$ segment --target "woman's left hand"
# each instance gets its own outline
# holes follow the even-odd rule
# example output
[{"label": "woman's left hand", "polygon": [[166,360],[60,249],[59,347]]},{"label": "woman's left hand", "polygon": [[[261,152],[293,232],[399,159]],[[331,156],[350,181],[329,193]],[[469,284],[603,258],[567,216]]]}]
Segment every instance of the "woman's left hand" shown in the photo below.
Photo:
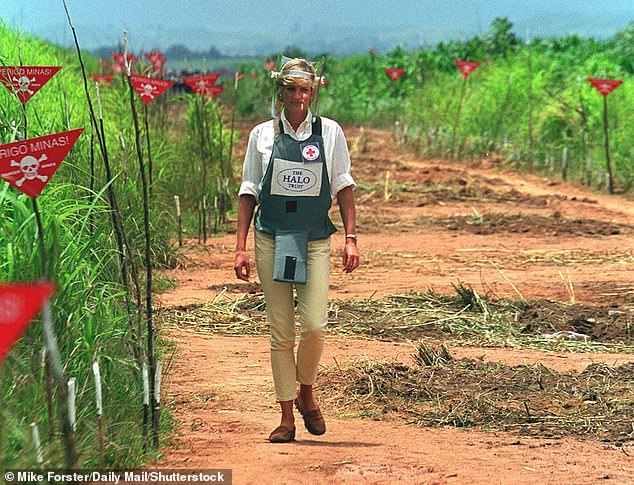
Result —
[{"label": "woman's left hand", "polygon": [[347,238],[345,244],[343,254],[343,269],[345,273],[350,273],[356,269],[359,265],[359,254],[355,239]]}]

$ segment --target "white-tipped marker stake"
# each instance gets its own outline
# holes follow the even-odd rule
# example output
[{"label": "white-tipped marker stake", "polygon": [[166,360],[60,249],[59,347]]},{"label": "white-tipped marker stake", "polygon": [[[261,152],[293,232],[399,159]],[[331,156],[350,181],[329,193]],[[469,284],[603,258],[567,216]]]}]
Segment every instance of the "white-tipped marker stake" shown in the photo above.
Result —
[{"label": "white-tipped marker stake", "polygon": [[71,378],[68,382],[67,386],[68,388],[68,409],[69,419],[72,431],[74,432],[76,428],[76,378]]},{"label": "white-tipped marker stake", "polygon": [[103,424],[103,417],[102,387],[99,364],[96,360],[92,367],[95,380],[95,393],[98,430],[99,448],[102,464],[104,463],[105,449],[105,444]]},{"label": "white-tipped marker stake", "polygon": [[54,384],[49,354],[47,352],[45,345],[42,350],[42,366],[44,370],[46,378],[46,391],[47,399],[48,421],[48,434],[50,439],[52,439],[54,435],[55,423],[55,416],[53,398],[53,392]]},{"label": "white-tipped marker stake", "polygon": [[157,362],[157,367],[155,375],[154,400],[156,404],[160,403],[161,386],[162,368],[163,364],[162,360]]},{"label": "white-tipped marker stake", "polygon": [[162,368],[163,364],[162,361],[158,361],[155,372],[154,387],[154,407],[153,420],[154,418],[153,426],[154,434],[153,432],[154,445],[157,449],[159,445],[158,432],[160,420],[160,404],[161,384]]},{"label": "white-tipped marker stake", "polygon": [[42,464],[44,460],[40,437],[39,430],[38,426],[36,422],[32,422],[30,426],[31,426],[31,430],[33,443],[35,452],[36,460],[37,464]]},{"label": "white-tipped marker stake", "polygon": [[174,201],[176,209],[177,218],[178,226],[178,233],[179,247],[182,247],[182,219],[181,212],[180,199],[178,195],[174,195]]},{"label": "white-tipped marker stake", "polygon": [[92,365],[93,373],[95,378],[96,398],[96,410],[98,416],[102,416],[103,412],[102,395],[102,387],[99,364],[96,360]]},{"label": "white-tipped marker stake", "polygon": [[384,201],[388,201],[390,197],[389,186],[390,175],[390,171],[386,171],[385,175],[384,194]]},{"label": "white-tipped marker stake", "polygon": [[149,382],[149,376],[147,364],[143,363],[142,373],[143,385],[143,439],[144,447],[147,446],[148,440],[149,411],[149,395],[150,391]]}]

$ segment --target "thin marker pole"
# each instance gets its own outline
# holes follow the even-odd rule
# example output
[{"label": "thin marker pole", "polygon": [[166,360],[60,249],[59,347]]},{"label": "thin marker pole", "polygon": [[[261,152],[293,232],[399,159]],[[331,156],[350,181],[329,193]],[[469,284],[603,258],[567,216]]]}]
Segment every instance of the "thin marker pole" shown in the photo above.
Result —
[{"label": "thin marker pole", "polygon": [[603,112],[604,144],[606,160],[607,180],[607,190],[609,194],[614,194],[614,177],[611,162],[610,151],[609,138],[608,115],[608,111],[607,96],[603,96]]},{"label": "thin marker pole", "polygon": [[[140,130],[138,116],[134,100],[134,90],[131,79],[130,64],[127,58],[128,50],[127,31],[124,34],[125,50],[124,57],[126,60],[127,81],[129,90],[129,96],[135,134],[135,142],[136,148],[142,187],[144,219],[145,243],[146,288],[146,311],[147,333],[147,355],[149,367],[150,379],[150,385],[152,385],[152,378],[154,375],[154,331],[153,327],[152,288],[152,280],[151,233],[149,215],[149,204],[148,185],[145,166],[140,139]],[[153,430],[157,433],[158,429]]]},{"label": "thin marker pole", "polygon": [[180,199],[178,195],[174,195],[174,199],[176,210],[177,219],[178,227],[178,233],[179,247],[182,247],[182,219],[181,212]]},{"label": "thin marker pole", "polygon": [[153,415],[153,443],[156,449],[159,445],[159,432],[158,434],[160,423],[160,404],[161,384],[162,370],[163,362],[158,360],[155,374],[154,385],[154,401],[153,406],[154,410]]},{"label": "thin marker pole", "polygon": [[146,363],[144,361],[142,369],[143,391],[143,440],[144,450],[147,446],[149,441],[148,434],[149,436],[149,403],[150,389],[148,368]]},{"label": "thin marker pole", "polygon": [[103,410],[102,389],[102,385],[99,364],[96,360],[92,367],[95,380],[95,399],[97,419],[98,429],[99,451],[100,459],[102,466],[105,464],[105,443],[103,423]]},{"label": "thin marker pole", "polygon": [[71,428],[75,433],[76,429],[76,378],[72,378],[67,382],[68,392],[68,411]]},{"label": "thin marker pole", "polygon": [[151,200],[153,193],[153,163],[151,149],[151,144],[148,114],[148,108],[146,103],[143,103],[144,109],[144,116],[146,136],[147,147],[148,153],[148,163],[149,185],[149,196]]},{"label": "thin marker pole", "polygon": [[455,159],[457,155],[456,150],[456,139],[457,131],[460,119],[461,111],[465,95],[467,79],[465,78],[462,83],[459,103],[457,109],[456,115],[452,132],[451,151],[451,155],[452,159]]},{"label": "thin marker pole", "polygon": [[36,461],[38,465],[41,465],[44,461],[43,453],[40,436],[39,430],[38,426],[36,422],[32,422],[30,426],[31,428],[32,439],[35,453]]}]

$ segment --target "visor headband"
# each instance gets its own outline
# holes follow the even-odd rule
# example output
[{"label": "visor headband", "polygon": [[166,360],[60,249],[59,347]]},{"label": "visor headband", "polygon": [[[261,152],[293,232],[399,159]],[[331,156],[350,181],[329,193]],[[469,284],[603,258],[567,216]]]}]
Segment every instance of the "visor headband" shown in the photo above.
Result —
[{"label": "visor headband", "polygon": [[281,71],[271,71],[271,78],[277,79],[287,77],[296,77],[303,78],[310,81],[315,81],[315,75],[311,73],[303,71],[295,70],[283,70]]},{"label": "visor headband", "polygon": [[315,75],[307,72],[295,70],[284,70],[280,73],[283,77],[287,76],[296,77],[303,77],[314,81]]}]

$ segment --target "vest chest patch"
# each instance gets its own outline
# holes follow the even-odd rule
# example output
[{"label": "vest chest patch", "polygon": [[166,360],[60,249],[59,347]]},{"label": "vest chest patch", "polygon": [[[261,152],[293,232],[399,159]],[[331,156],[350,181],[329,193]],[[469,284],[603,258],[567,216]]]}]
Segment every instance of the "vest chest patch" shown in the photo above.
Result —
[{"label": "vest chest patch", "polygon": [[275,158],[273,164],[271,182],[271,195],[294,196],[307,196],[314,197],[319,196],[321,190],[322,178],[322,163],[312,163],[308,164]]},{"label": "vest chest patch", "polygon": [[302,156],[303,161],[307,163],[314,162],[321,162],[321,152],[318,142],[309,142],[300,145]]}]

